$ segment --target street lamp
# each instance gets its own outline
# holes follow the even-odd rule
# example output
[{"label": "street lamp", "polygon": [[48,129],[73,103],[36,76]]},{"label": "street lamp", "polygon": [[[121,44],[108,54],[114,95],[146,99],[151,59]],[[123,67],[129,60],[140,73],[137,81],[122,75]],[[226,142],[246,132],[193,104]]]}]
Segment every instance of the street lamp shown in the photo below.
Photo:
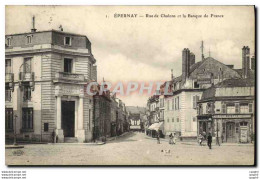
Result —
[{"label": "street lamp", "polygon": [[16,140],[16,120],[18,116],[16,114],[14,117],[14,123],[13,121],[14,125],[13,124],[14,128],[14,141],[13,145],[17,145]]}]

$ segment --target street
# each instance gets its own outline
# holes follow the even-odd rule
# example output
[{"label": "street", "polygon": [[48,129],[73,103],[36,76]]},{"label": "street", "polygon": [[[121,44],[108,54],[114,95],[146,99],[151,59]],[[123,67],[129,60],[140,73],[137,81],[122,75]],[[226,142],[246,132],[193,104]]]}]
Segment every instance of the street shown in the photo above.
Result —
[{"label": "street", "polygon": [[[143,133],[131,132],[124,136],[119,137],[115,140],[109,141],[103,145],[68,144],[32,144],[24,145],[23,149],[5,149],[6,165],[253,165],[254,157],[254,145],[227,145],[219,146],[213,145],[212,150],[209,150],[207,146],[199,146],[196,142],[184,143],[179,142],[175,145],[169,145],[167,140],[161,140],[161,144],[157,144],[156,140],[147,136]],[[20,152],[21,155],[15,155]]]}]

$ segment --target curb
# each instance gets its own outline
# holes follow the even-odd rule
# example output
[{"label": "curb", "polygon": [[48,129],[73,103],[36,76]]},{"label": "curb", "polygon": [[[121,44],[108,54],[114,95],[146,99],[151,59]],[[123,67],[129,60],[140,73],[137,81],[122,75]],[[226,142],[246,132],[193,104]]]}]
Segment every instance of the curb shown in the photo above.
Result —
[{"label": "curb", "polygon": [[104,142],[100,142],[96,143],[48,143],[48,145],[103,145],[106,143]]},{"label": "curb", "polygon": [[18,145],[11,145],[9,146],[5,146],[5,149],[17,149],[24,148],[24,146]]}]

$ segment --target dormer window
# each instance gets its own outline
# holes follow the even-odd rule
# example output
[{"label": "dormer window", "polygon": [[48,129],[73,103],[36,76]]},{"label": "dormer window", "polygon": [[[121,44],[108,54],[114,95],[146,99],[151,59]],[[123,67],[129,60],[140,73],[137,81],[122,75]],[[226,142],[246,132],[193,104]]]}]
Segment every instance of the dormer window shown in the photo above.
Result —
[{"label": "dormer window", "polygon": [[32,37],[33,36],[30,35],[26,36],[26,42],[27,44],[31,44],[32,42]]},{"label": "dormer window", "polygon": [[65,37],[64,40],[64,44],[67,45],[71,46],[71,37]]},{"label": "dormer window", "polygon": [[7,46],[11,46],[11,37],[8,37],[6,40],[6,44]]}]

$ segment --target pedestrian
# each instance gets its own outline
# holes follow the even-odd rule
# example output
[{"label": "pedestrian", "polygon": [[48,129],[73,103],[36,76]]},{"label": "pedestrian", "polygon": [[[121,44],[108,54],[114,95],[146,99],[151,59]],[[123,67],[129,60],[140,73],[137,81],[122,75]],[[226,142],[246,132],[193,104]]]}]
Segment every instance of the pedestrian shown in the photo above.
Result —
[{"label": "pedestrian", "polygon": [[202,147],[202,143],[203,137],[201,133],[200,133],[198,137],[200,147],[201,145]]},{"label": "pedestrian", "polygon": [[174,132],[173,137],[173,144],[176,144],[176,134]]},{"label": "pedestrian", "polygon": [[210,150],[211,148],[212,138],[211,133],[210,132],[208,136],[207,140],[208,138],[208,144]]},{"label": "pedestrian", "polygon": [[173,144],[173,137],[172,132],[169,136],[169,144]]},{"label": "pedestrian", "polygon": [[159,130],[157,133],[157,144],[160,144],[160,139]]},{"label": "pedestrian", "polygon": [[224,139],[224,135],[223,134],[221,136],[222,142],[223,144]]},{"label": "pedestrian", "polygon": [[55,128],[52,133],[53,144],[54,143],[56,143],[56,137]]}]

